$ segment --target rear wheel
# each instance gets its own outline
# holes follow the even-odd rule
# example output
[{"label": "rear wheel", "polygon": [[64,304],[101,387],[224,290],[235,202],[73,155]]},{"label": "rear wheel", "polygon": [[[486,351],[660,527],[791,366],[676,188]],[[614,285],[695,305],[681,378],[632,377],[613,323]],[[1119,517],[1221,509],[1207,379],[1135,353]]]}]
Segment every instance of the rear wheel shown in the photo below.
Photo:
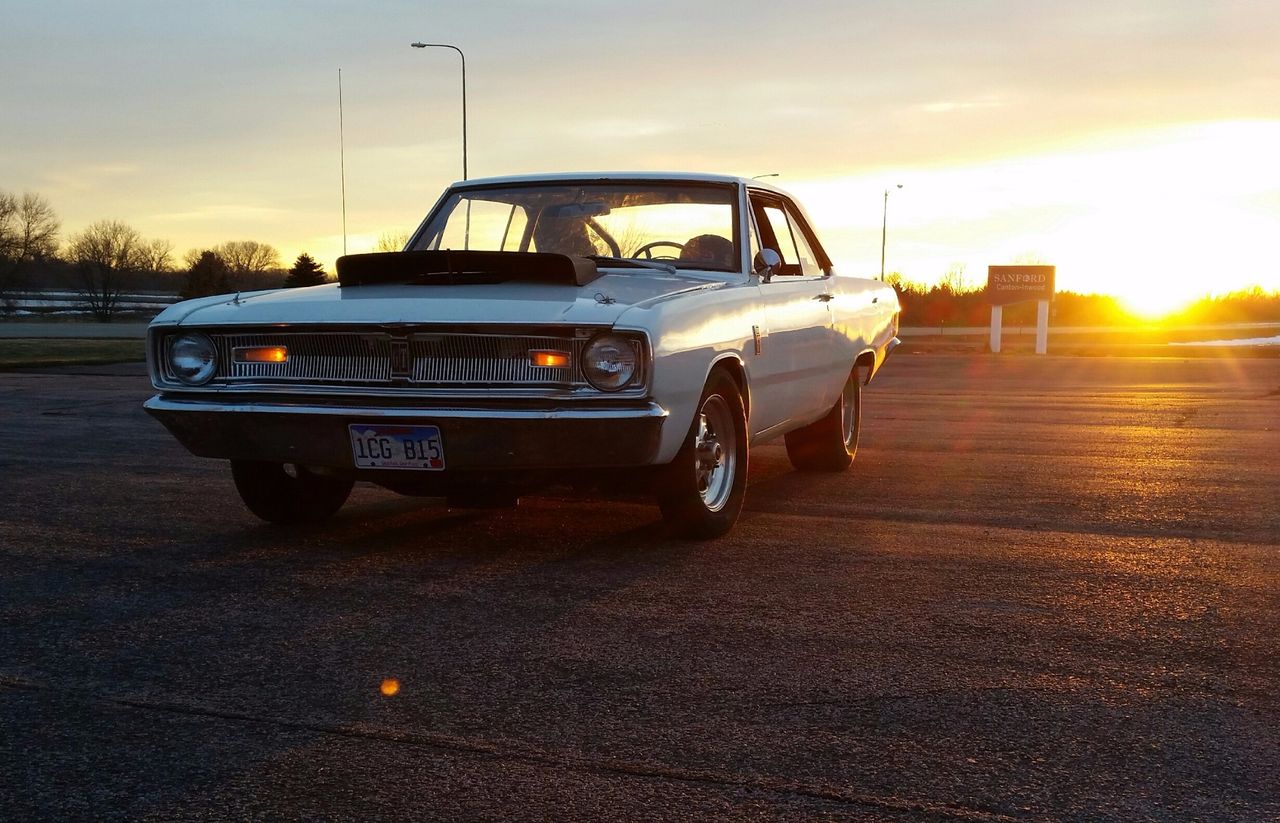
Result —
[{"label": "rear wheel", "polygon": [[842,471],[850,466],[855,455],[860,432],[861,386],[859,371],[855,368],[849,375],[840,397],[830,411],[822,418],[807,426],[787,434],[785,439],[788,457],[797,470],[833,472]]},{"label": "rear wheel", "polygon": [[298,524],[321,521],[335,514],[346,501],[353,487],[353,480],[323,475],[300,465],[258,461],[232,460],[232,472],[236,487],[243,501],[252,513],[266,521],[279,524]]},{"label": "rear wheel", "polygon": [[680,451],[659,476],[658,499],[664,518],[673,532],[679,536],[694,539],[710,539],[727,533],[738,519],[745,493],[748,455],[745,412],[739,387],[726,373],[717,370],[710,378],[700,400],[697,413]]}]

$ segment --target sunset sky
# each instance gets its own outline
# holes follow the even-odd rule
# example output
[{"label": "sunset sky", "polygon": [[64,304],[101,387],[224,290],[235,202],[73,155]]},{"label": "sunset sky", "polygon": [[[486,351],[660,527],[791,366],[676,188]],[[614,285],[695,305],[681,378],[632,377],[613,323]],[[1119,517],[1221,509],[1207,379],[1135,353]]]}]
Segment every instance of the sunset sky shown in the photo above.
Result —
[{"label": "sunset sky", "polygon": [[890,187],[887,269],[927,283],[958,264],[978,283],[991,263],[1056,263],[1060,288],[1122,294],[1154,307],[1254,283],[1280,290],[1280,4],[1263,0],[1035,3],[982,0],[971,2],[600,2],[529,0],[502,3],[342,2],[6,2],[0,14],[0,190],[35,190],[50,199],[68,234],[99,218],[118,218],[182,251],[238,238],[269,242],[287,259],[307,250],[329,266],[342,249],[336,70],[343,71],[349,250],[367,251],[382,232],[412,229],[447,184],[461,176],[458,56],[451,51],[410,49],[411,40],[456,43],[467,52],[471,176],[578,170],[698,170],[749,176],[770,173],[805,202],[843,273],[878,274],[883,190]]}]

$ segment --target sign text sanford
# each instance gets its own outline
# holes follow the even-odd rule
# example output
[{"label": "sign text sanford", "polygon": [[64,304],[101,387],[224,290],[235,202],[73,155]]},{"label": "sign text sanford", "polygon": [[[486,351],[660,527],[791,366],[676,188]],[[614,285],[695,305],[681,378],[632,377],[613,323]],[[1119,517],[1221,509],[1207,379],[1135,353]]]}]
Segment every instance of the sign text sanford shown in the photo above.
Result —
[{"label": "sign text sanford", "polygon": [[1055,267],[1050,265],[1033,265],[1001,266],[993,265],[988,267],[987,296],[989,304],[1002,305],[1032,300],[1050,300],[1054,293]]}]

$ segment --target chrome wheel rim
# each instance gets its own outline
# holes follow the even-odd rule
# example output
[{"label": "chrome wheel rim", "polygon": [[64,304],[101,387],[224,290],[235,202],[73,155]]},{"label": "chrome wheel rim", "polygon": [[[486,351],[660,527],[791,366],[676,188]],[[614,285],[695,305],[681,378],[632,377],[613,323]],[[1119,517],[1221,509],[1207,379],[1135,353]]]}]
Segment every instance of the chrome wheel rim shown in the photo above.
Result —
[{"label": "chrome wheel rim", "polygon": [[857,406],[856,408],[858,387],[855,381],[857,377],[851,377],[847,382],[842,393],[842,425],[843,439],[847,449],[850,445],[855,433]]},{"label": "chrome wheel rim", "polygon": [[698,417],[694,443],[695,473],[698,492],[707,510],[714,512],[721,510],[731,496],[736,465],[736,434],[729,405],[721,395],[711,395],[703,404]]}]

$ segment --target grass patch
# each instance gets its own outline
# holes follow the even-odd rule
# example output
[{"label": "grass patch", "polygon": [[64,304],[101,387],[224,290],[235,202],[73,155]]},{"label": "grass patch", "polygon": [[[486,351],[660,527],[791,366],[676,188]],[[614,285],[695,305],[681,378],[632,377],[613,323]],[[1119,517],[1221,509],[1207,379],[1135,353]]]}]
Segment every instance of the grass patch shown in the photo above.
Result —
[{"label": "grass patch", "polygon": [[145,341],[129,339],[29,339],[0,339],[0,370],[50,366],[105,364],[127,362],[140,362],[145,360]]}]

